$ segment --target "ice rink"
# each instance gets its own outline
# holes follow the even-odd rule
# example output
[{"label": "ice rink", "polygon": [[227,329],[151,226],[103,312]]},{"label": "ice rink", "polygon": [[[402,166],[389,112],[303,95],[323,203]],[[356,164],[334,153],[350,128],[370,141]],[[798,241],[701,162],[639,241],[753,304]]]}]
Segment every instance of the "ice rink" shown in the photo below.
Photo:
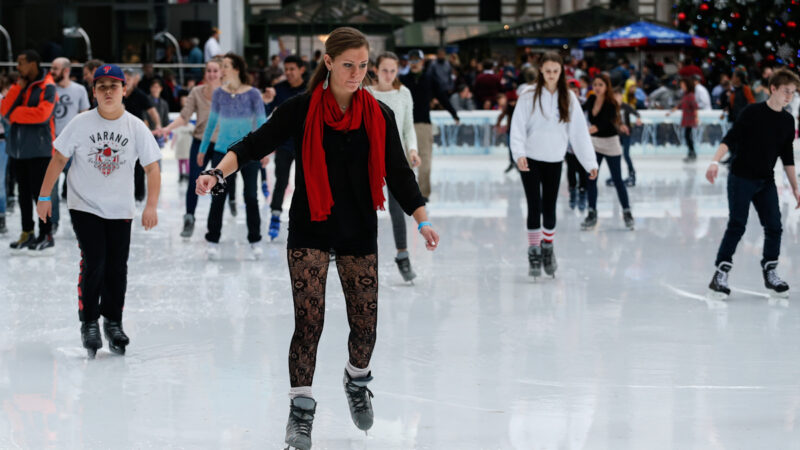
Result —
[{"label": "ice rink", "polygon": [[[517,173],[503,174],[508,161],[502,156],[448,156],[435,158],[430,216],[442,239],[436,253],[427,252],[409,217],[410,257],[418,276],[413,286],[403,283],[393,261],[394,250],[388,213],[380,214],[380,302],[377,346],[372,360],[375,424],[367,437],[351,423],[341,383],[348,330],[337,271],[329,271],[327,314],[314,385],[318,408],[312,436],[316,449],[800,449],[800,306],[796,290],[788,301],[771,299],[764,291],[759,264],[763,236],[754,212],[735,258],[730,280],[734,292],[727,303],[705,298],[727,213],[724,177],[713,187],[703,178],[708,156],[687,167],[675,157],[641,157],[636,160],[639,185],[630,190],[637,230],[625,231],[615,192],[604,184],[609,169],[602,167],[598,227],[592,232],[579,232],[581,216],[567,207],[566,181],[562,182],[555,247],[560,267],[556,278],[533,282],[527,275],[525,200]],[[209,200],[201,199],[194,238],[180,239],[184,184],[178,185],[176,161],[166,160],[157,229],[144,232],[137,216],[131,251],[125,328],[132,341],[124,358],[102,350],[89,362],[80,341],[76,291],[79,253],[64,205],[53,257],[8,256],[7,243],[20,234],[19,211],[8,218],[10,232],[0,239],[0,448],[177,449],[282,449],[289,402],[287,356],[294,318],[285,252],[285,225],[277,241],[264,243],[263,260],[248,261],[244,209],[239,182],[239,216],[232,219],[226,208],[221,261],[206,262],[203,237]],[[799,223],[789,189],[780,189],[784,228],[780,274],[795,290],[800,289]],[[269,208],[261,196],[264,229]]]}]

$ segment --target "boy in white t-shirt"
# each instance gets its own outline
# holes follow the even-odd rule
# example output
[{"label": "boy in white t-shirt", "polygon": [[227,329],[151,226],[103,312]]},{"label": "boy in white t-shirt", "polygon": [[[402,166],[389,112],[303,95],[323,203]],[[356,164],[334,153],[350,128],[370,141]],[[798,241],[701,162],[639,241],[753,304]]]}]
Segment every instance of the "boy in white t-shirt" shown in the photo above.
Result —
[{"label": "boy in white t-shirt", "polygon": [[37,211],[39,217],[46,222],[52,211],[50,195],[54,184],[70,157],[74,158],[68,176],[68,207],[82,256],[78,290],[79,314],[83,346],[87,349],[90,359],[94,357],[102,342],[97,321],[101,314],[104,318],[104,333],[113,353],[124,354],[129,340],[122,329],[122,317],[127,281],[127,262],[129,254],[132,221],[135,214],[134,193],[134,169],[137,158],[147,174],[148,198],[142,217],[142,224],[147,231],[156,226],[158,221],[156,210],[160,188],[159,149],[154,137],[143,121],[125,111],[123,103],[125,78],[119,66],[108,64],[99,67],[94,73],[93,88],[98,107],[74,117],[53,143],[56,150],[50,162],[41,188]]}]

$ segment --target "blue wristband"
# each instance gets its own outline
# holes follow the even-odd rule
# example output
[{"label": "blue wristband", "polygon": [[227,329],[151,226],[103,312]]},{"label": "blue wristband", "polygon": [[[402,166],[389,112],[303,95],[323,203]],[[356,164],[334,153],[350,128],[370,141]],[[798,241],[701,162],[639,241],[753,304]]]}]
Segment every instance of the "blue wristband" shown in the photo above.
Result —
[{"label": "blue wristband", "polygon": [[42,201],[43,202],[47,201],[51,201],[51,197],[50,196],[44,197],[40,197],[42,196],[38,197],[38,201]]},{"label": "blue wristband", "polygon": [[418,231],[420,231],[424,226],[428,226],[432,227],[432,224],[429,222],[426,221],[419,223],[418,227]]}]

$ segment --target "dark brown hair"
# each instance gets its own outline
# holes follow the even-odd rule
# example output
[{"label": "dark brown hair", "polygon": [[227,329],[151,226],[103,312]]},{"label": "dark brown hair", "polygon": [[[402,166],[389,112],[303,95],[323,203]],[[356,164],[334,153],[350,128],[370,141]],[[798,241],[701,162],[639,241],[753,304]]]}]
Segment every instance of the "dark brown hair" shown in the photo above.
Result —
[{"label": "dark brown hair", "polygon": [[[601,72],[595,76],[595,80],[600,80],[604,83],[606,87],[606,91],[604,96],[603,101],[608,103],[612,105],[615,109],[615,114],[614,125],[619,125],[621,121],[620,116],[620,106],[615,98],[614,91],[609,75],[605,72]],[[595,92],[595,98],[597,95]]]},{"label": "dark brown hair", "polygon": [[[325,43],[325,53],[332,59],[334,59],[346,51],[352,49],[358,49],[364,47],[369,51],[369,43],[365,35],[354,28],[348,27],[340,27],[332,31]],[[308,88],[307,92],[312,93],[317,85],[324,81],[329,72],[325,64],[322,60],[314,72],[308,84]]]},{"label": "dark brown hair", "polygon": [[553,52],[549,52],[544,54],[540,62],[537,78],[533,101],[533,106],[535,109],[537,99],[539,99],[539,106],[543,113],[543,106],[540,99],[542,90],[544,88],[545,82],[543,71],[543,64],[546,62],[554,62],[560,65],[561,70],[557,82],[559,121],[567,124],[570,120],[570,111],[571,95],[567,86],[565,73],[561,56]]},{"label": "dark brown hair", "polygon": [[233,69],[237,70],[239,78],[241,84],[245,85],[249,84],[247,69],[247,64],[243,57],[233,52],[228,52],[222,57],[225,59],[230,59]]},{"label": "dark brown hair", "polygon": [[800,89],[800,77],[794,72],[788,69],[784,68],[779,69],[774,71],[769,80],[769,87],[775,86],[777,88],[784,85],[794,85]]},{"label": "dark brown hair", "polygon": [[[387,51],[381,54],[377,57],[375,65],[376,69],[380,66],[381,62],[386,59],[392,59],[397,63],[399,69],[399,58],[395,53]],[[402,84],[397,74],[394,79],[392,85],[396,89],[400,89]]]}]

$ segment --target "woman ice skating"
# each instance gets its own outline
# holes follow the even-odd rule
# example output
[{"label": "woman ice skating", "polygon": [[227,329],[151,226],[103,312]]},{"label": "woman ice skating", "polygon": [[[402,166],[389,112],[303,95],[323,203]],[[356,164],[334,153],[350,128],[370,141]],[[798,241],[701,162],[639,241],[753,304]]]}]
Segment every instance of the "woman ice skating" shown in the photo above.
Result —
[{"label": "woman ice skating", "polygon": [[[413,120],[413,100],[410,92],[397,78],[399,59],[393,52],[387,52],[378,56],[376,63],[378,74],[377,84],[367,88],[374,97],[385,104],[393,111],[401,142],[413,167],[418,167],[421,161],[418,153],[416,136]],[[416,276],[411,266],[409,254],[407,248],[405,214],[402,208],[390,191],[388,197],[389,209],[397,252],[395,260],[401,275],[405,281],[412,281]]]},{"label": "woman ice skating", "polygon": [[40,191],[37,212],[40,219],[45,222],[53,214],[50,194],[57,179],[69,159],[73,159],[68,175],[68,206],[82,257],[78,291],[78,302],[82,341],[90,358],[94,358],[97,350],[103,346],[97,321],[100,315],[104,317],[103,330],[111,351],[123,355],[129,340],[122,327],[122,316],[127,284],[127,263],[129,254],[132,220],[135,214],[134,193],[134,165],[138,158],[147,176],[147,201],[142,216],[142,225],[147,231],[158,224],[156,211],[160,189],[159,148],[155,139],[143,121],[126,111],[123,102],[125,78],[121,68],[108,64],[96,69],[93,80],[93,91],[98,104],[96,108],[80,114],[69,123],[54,142],[55,152],[50,162]]},{"label": "woman ice skating", "polygon": [[681,126],[683,128],[685,141],[689,151],[683,161],[689,163],[695,161],[697,157],[694,146],[694,130],[698,125],[698,104],[695,97],[695,84],[693,80],[689,78],[682,78],[679,83],[681,89],[683,93],[682,99],[667,115],[679,109],[682,111]]},{"label": "woman ice skating", "polygon": [[519,97],[511,122],[511,151],[520,173],[528,204],[527,228],[528,240],[529,276],[540,277],[543,264],[546,275],[554,276],[557,266],[553,245],[556,225],[556,204],[565,154],[570,143],[577,158],[592,180],[596,179],[598,166],[581,106],[576,96],[568,89],[561,56],[554,53],[546,53],[543,58],[535,87],[527,90]]},{"label": "woman ice skating", "polygon": [[423,198],[407,161],[391,110],[361,88],[369,62],[369,44],[362,32],[344,26],[333,31],[327,39],[324,63],[319,65],[309,83],[309,93],[294,97],[276,109],[268,122],[233,146],[214,170],[205,172],[197,181],[197,194],[224,191],[224,178],[253,161],[265,157],[289,137],[294,137],[296,155],[295,190],[289,214],[288,259],[295,312],[295,329],[289,350],[290,412],[286,430],[286,444],[305,450],[311,448],[311,433],[316,405],[311,389],[316,363],[316,352],[322,330],[325,310],[325,286],[331,250],[335,250],[337,267],[345,296],[350,332],[348,344],[349,358],[345,367],[343,383],[352,418],[358,428],[368,430],[373,424],[372,395],[367,386],[372,379],[370,361],[376,338],[378,293],[377,258],[377,209],[382,207],[384,178],[390,192],[407,214],[413,215],[429,250],[437,248],[439,237],[428,221]]},{"label": "woman ice skating", "polygon": [[[209,156],[214,154],[214,150],[218,137],[218,131],[214,129],[209,142],[207,151],[202,159],[198,158],[199,150],[209,118],[214,91],[221,86],[221,75],[222,57],[215,57],[205,64],[203,84],[192,88],[187,98],[186,105],[182,108],[179,117],[167,126],[157,131],[157,135],[165,136],[176,129],[189,123],[193,114],[196,114],[196,125],[193,131],[189,157],[189,176],[190,184],[187,189],[186,196],[185,212],[181,237],[190,238],[193,234],[195,222],[195,212],[198,200],[193,183],[211,160]],[[235,189],[228,189],[228,196],[234,212],[235,206]]]},{"label": "woman ice skating", "polygon": [[[626,134],[630,132],[620,119],[620,108],[614,97],[609,76],[604,73],[596,75],[592,83],[594,94],[589,97],[583,107],[587,111],[590,123],[589,132],[592,136],[591,140],[595,150],[598,166],[606,159],[619,200],[623,210],[623,219],[626,227],[632,231],[634,227],[634,221],[630,207],[627,190],[621,174],[621,167],[622,149],[619,136],[619,131]],[[582,230],[592,230],[597,224],[597,200],[598,192],[596,178],[588,182],[589,206],[587,215],[581,226]]]},{"label": "woman ice skating", "polygon": [[794,73],[786,69],[778,69],[769,79],[770,97],[764,102],[751,104],[743,109],[720,145],[706,173],[706,177],[712,184],[717,177],[720,162],[732,146],[737,149],[732,158],[727,183],[729,218],[715,261],[716,270],[709,285],[711,295],[719,300],[729,297],[728,275],[732,267],[732,259],[737,246],[745,231],[751,203],[754,207],[764,228],[764,242],[761,266],[765,287],[772,295],[788,298],[789,285],[778,276],[776,271],[779,256],[782,231],[781,216],[774,172],[776,161],[780,157],[797,203],[796,209],[800,207],[800,197],[794,164],[793,143],[795,136],[795,125],[793,116],[784,109],[791,101],[800,83],[800,78]]},{"label": "woman ice skating", "polygon": [[[216,168],[230,146],[250,132],[256,129],[266,121],[264,104],[259,90],[247,84],[247,68],[243,57],[230,52],[222,58],[222,87],[216,89],[213,94],[211,109],[197,158],[197,165],[201,167],[206,153],[209,149],[214,131],[218,127],[219,133],[212,157],[212,166]],[[242,165],[239,169],[244,182],[243,192],[245,201],[248,233],[247,237],[253,259],[259,259],[263,251],[259,243],[261,239],[261,224],[258,200],[258,180],[260,165],[258,161]],[[212,200],[207,223],[208,229],[205,237],[208,244],[207,255],[211,261],[219,258],[219,241],[221,235],[225,196],[215,196]]]}]

